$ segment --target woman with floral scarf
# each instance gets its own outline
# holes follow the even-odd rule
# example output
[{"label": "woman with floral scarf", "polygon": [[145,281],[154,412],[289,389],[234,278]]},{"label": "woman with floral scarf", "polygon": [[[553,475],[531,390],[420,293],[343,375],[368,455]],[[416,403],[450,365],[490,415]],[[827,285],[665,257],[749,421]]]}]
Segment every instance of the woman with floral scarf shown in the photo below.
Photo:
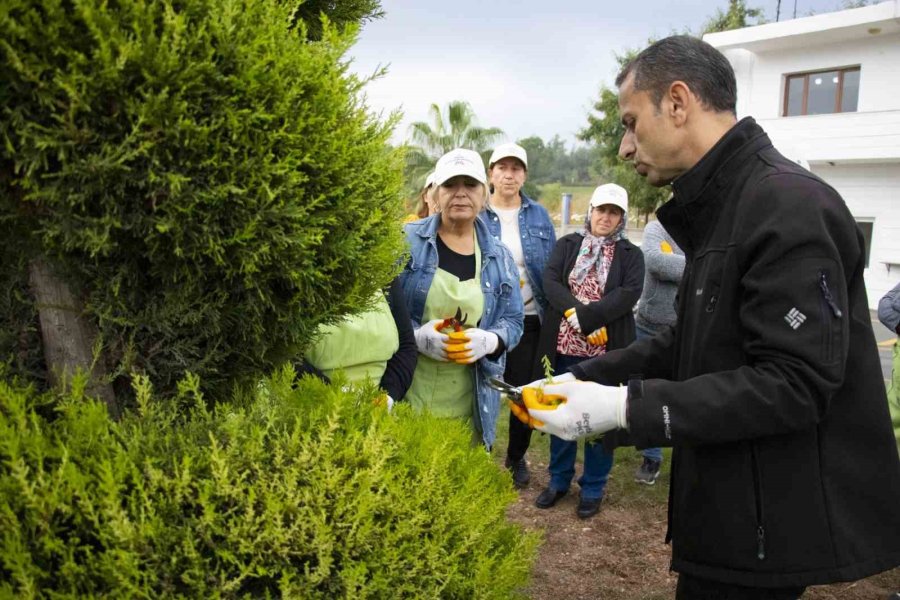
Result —
[{"label": "woman with floral scarf", "polygon": [[[544,290],[549,304],[544,320],[537,355],[549,359],[557,376],[567,373],[572,366],[582,361],[628,345],[635,339],[634,307],[641,295],[644,276],[644,260],[640,249],[628,240],[625,231],[628,203],[626,190],[614,183],[596,187],[590,202],[584,228],[561,238],[557,243],[545,268],[543,279]],[[613,454],[597,441],[585,441],[583,474],[578,481],[581,490],[577,513],[580,518],[589,518],[599,511],[609,473],[613,463]],[[537,508],[550,508],[567,493],[574,475],[577,444],[551,436],[550,485],[535,499]]]}]

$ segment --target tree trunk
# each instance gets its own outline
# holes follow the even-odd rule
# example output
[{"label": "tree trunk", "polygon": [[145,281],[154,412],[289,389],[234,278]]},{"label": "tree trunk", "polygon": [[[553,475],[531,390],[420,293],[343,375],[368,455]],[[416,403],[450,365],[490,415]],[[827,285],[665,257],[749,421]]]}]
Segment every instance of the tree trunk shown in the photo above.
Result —
[{"label": "tree trunk", "polygon": [[92,356],[93,346],[98,334],[97,328],[84,316],[81,302],[75,298],[66,282],[56,275],[44,259],[35,259],[30,263],[29,272],[30,286],[34,295],[39,316],[45,359],[51,385],[61,390],[67,379],[79,370],[91,374],[86,393],[105,402],[111,416],[117,417],[119,412],[112,387],[106,380],[106,370],[101,356],[95,361]]}]

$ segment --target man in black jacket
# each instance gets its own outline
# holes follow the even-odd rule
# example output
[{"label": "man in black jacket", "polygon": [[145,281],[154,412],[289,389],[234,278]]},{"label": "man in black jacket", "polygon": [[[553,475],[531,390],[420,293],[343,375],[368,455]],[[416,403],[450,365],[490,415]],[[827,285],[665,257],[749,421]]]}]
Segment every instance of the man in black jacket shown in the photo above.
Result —
[{"label": "man in black jacket", "polygon": [[893,444],[885,392],[864,284],[864,240],[845,204],[835,189],[779,154],[753,118],[735,120],[736,86],[733,70],[723,55],[702,40],[675,35],[651,45],[626,66],[618,78],[620,112],[625,131],[619,154],[654,186],[673,185],[674,196],[656,215],[686,254],[687,264],[679,292],[677,325],[654,336],[572,368],[579,381],[546,385],[543,392],[566,396],[569,401],[553,409],[537,404],[534,388],[525,388],[531,420],[538,428],[570,439],[626,427],[635,447],[673,446],[667,541],[672,542],[672,568],[679,573],[677,598],[798,598],[809,585],[858,579],[900,565],[900,462]]}]

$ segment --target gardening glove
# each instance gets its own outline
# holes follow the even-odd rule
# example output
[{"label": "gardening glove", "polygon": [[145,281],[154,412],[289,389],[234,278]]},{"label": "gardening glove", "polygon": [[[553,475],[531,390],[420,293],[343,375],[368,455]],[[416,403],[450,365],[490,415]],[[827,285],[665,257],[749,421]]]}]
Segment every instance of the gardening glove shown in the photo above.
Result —
[{"label": "gardening glove", "polygon": [[587,338],[588,343],[594,346],[605,346],[608,340],[607,332],[605,327],[601,327],[601,328],[588,335]]},{"label": "gardening glove", "polygon": [[581,327],[578,320],[577,312],[575,308],[571,308],[566,310],[564,314],[569,324],[576,332],[581,333]]},{"label": "gardening glove", "polygon": [[450,342],[446,347],[447,355],[450,360],[459,364],[472,364],[483,357],[496,351],[499,345],[499,337],[495,333],[475,328],[470,328],[460,332],[450,333]]},{"label": "gardening glove", "polygon": [[627,402],[627,387],[604,386],[593,382],[570,381],[563,383],[546,385],[541,388],[527,387],[522,390],[523,406],[511,405],[511,409],[518,418],[533,428],[569,441],[605,433],[618,428],[627,428],[626,412]]},{"label": "gardening glove", "polygon": [[387,392],[379,395],[373,399],[373,404],[377,407],[385,407],[388,414],[390,414],[393,406],[395,402],[391,396]]},{"label": "gardening glove", "polygon": [[660,249],[662,253],[666,253],[668,254],[673,253],[673,249],[671,245],[665,240],[660,241]]},{"label": "gardening glove", "polygon": [[415,338],[417,347],[419,352],[435,360],[447,362],[446,345],[449,339],[447,335],[435,329],[443,323],[444,319],[434,319],[420,326],[415,332]]}]

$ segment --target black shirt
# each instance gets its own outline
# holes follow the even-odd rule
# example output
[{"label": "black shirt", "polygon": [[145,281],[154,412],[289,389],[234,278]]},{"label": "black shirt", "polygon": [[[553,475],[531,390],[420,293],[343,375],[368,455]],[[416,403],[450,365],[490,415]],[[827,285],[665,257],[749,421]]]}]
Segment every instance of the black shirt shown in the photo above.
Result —
[{"label": "black shirt", "polygon": [[475,254],[467,255],[457,253],[448,247],[438,234],[436,238],[437,242],[438,258],[439,268],[455,276],[461,281],[467,281],[473,279],[475,276],[476,265]]}]

